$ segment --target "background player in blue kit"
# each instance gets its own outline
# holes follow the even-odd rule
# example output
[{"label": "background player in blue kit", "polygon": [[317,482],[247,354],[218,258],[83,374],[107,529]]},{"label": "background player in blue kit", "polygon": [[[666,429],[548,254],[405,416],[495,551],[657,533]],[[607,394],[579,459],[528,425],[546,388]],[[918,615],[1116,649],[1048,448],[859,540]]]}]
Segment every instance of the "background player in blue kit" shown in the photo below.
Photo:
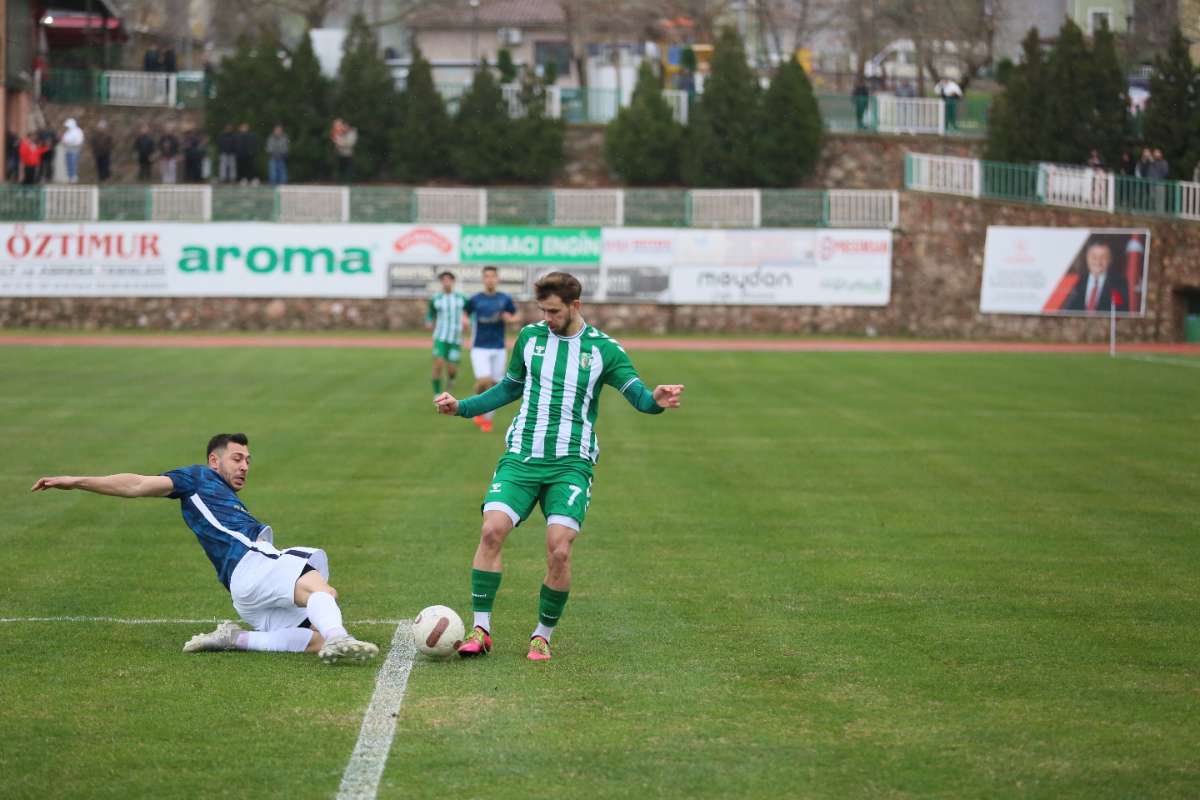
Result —
[{"label": "background player in blue kit", "polygon": [[[475,327],[470,354],[475,380],[474,391],[477,396],[502,380],[507,366],[505,355],[505,324],[517,319],[517,310],[510,295],[498,291],[499,275],[496,266],[487,266],[481,271],[485,290],[470,297],[464,311],[473,318]],[[494,412],[490,412],[473,418],[473,422],[485,432],[491,432]]]},{"label": "background player in blue kit", "polygon": [[230,620],[221,623],[212,633],[196,635],[184,645],[183,651],[246,650],[318,653],[325,663],[368,660],[378,654],[376,645],[357,640],[346,631],[336,599],[338,593],[328,584],[328,556],[321,549],[302,547],[275,549],[272,529],[251,515],[237,494],[244,486],[250,463],[247,437],[241,433],[215,435],[207,445],[207,465],[194,465],[151,476],[125,473],[99,477],[56,476],[40,478],[31,491],[79,489],[117,497],[167,497],[180,500],[184,521],[195,534],[225,588],[230,592],[236,612],[255,629],[248,632]]}]

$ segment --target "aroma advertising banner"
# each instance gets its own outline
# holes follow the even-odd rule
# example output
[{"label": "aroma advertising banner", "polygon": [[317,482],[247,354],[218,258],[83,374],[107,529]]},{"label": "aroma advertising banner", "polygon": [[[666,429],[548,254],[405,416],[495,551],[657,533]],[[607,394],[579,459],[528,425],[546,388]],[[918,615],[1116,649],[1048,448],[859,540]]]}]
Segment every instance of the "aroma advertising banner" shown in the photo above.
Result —
[{"label": "aroma advertising banner", "polygon": [[1150,240],[1149,229],[1042,228],[990,226],[987,233],[979,309],[985,313],[1061,315],[1117,314],[1121,316],[1143,316],[1145,312]]},{"label": "aroma advertising banner", "polygon": [[452,264],[458,262],[458,226],[363,225],[317,226],[262,224],[104,223],[63,225],[39,224],[0,226],[0,296],[132,296],[385,297],[388,269],[393,264]]}]

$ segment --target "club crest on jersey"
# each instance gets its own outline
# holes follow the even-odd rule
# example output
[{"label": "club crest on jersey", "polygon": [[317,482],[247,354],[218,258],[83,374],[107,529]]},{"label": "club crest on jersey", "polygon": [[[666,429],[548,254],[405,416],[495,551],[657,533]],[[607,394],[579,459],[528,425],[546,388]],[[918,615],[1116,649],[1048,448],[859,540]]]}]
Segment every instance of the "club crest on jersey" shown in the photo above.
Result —
[{"label": "club crest on jersey", "polygon": [[588,369],[592,362],[592,354],[588,353],[584,353],[580,355],[579,359],[580,369]]}]

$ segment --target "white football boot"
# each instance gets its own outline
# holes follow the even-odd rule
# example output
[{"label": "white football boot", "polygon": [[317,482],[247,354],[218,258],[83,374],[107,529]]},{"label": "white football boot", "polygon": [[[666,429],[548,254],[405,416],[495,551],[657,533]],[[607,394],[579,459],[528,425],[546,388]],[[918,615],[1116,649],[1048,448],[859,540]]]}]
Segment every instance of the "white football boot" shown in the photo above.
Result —
[{"label": "white football boot", "polygon": [[222,651],[235,650],[239,634],[245,632],[238,624],[231,620],[225,620],[220,623],[214,631],[195,635],[183,646],[183,652]]},{"label": "white football boot", "polygon": [[326,640],[319,652],[320,659],[327,664],[368,661],[378,655],[378,647],[374,644],[358,640],[348,634]]}]

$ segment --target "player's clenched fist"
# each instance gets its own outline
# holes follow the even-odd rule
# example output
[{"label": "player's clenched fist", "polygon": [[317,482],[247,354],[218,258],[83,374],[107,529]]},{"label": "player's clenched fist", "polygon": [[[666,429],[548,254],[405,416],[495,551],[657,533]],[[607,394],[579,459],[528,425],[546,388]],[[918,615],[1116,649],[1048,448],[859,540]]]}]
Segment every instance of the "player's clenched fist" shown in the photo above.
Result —
[{"label": "player's clenched fist", "polygon": [[458,400],[447,392],[441,392],[433,401],[438,412],[447,415],[456,415],[458,408]]}]

